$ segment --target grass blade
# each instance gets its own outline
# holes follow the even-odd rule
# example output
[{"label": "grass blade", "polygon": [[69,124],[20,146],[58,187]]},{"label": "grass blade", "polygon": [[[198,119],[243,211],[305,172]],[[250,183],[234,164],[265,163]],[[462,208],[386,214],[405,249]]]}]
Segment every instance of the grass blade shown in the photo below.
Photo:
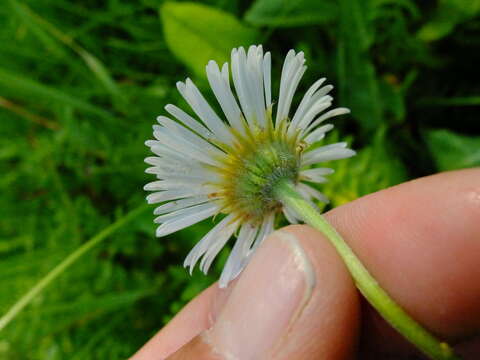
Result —
[{"label": "grass blade", "polygon": [[97,58],[82,47],[73,39],[42,17],[35,13],[24,4],[20,4],[15,0],[10,0],[12,7],[19,16],[42,41],[47,46],[51,49],[58,49],[58,46],[55,46],[57,41],[62,43],[80,56],[87,66],[103,86],[107,90],[113,95],[122,99],[122,95],[116,83],[111,76],[109,72],[102,62]]},{"label": "grass blade", "polygon": [[102,118],[115,121],[115,118],[107,111],[99,107],[92,105],[85,101],[59,90],[40,83],[34,80],[13,73],[7,70],[0,68],[0,86],[6,88],[14,93],[20,93],[29,96],[41,98],[47,100],[51,100],[69,105],[89,113],[97,115]]},{"label": "grass blade", "polygon": [[27,305],[50,284],[59,276],[64,272],[83,255],[101,242],[120,228],[149,208],[149,205],[141,205],[116,221],[101,231],[81,246],[68,256],[45,276],[21,298],[0,318],[0,332],[27,306]]}]

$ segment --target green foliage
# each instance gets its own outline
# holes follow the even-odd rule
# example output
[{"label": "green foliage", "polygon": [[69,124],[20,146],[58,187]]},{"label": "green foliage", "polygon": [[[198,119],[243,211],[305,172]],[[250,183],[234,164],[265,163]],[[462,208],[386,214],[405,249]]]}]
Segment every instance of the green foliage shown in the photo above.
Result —
[{"label": "green foliage", "polygon": [[377,76],[372,62],[368,55],[368,51],[373,42],[373,28],[369,15],[372,11],[372,6],[370,1],[359,2],[355,0],[340,0],[340,19],[337,61],[340,90],[340,101],[351,109],[358,119],[366,129],[371,130],[378,126],[382,121],[383,104],[380,99]]},{"label": "green foliage", "polygon": [[72,95],[43,84],[27,77],[10,72],[6,70],[0,69],[0,84],[7,95],[8,94],[13,94],[26,98],[34,97],[40,100],[51,103],[60,103],[98,116],[105,119],[114,120],[113,116],[103,109],[87,102]]},{"label": "green foliage", "polygon": [[245,20],[250,23],[255,25],[264,26],[287,27],[318,24],[331,22],[337,18],[338,14],[338,7],[336,2],[329,0],[325,1],[307,0],[292,1],[284,0],[257,0],[245,14]]},{"label": "green foliage", "polygon": [[[380,128],[369,145],[364,147],[358,152],[356,156],[348,159],[320,164],[321,167],[329,167],[335,169],[334,173],[328,176],[328,182],[315,186],[321,191],[331,200],[330,207],[337,207],[366,195],[398,184],[408,179],[407,169],[387,140],[387,134],[385,128]],[[327,139],[320,145],[334,143],[340,141],[347,141],[350,145],[351,139],[346,139],[337,132],[329,135]]]},{"label": "green foliage", "polygon": [[77,44],[72,38],[64,34],[52,24],[39,16],[26,6],[14,0],[9,0],[13,11],[14,11],[27,27],[28,27],[36,34],[39,39],[45,43],[46,47],[66,56],[65,50],[56,42],[61,42],[79,55],[104,87],[115,96],[120,96],[119,90],[116,84],[107,70],[100,60]]},{"label": "green foliage", "polygon": [[425,133],[426,141],[431,154],[439,170],[444,171],[460,169],[480,166],[480,136],[475,136],[475,137],[456,134],[453,132],[446,130],[431,130]]},{"label": "green foliage", "polygon": [[452,32],[457,24],[460,24],[476,16],[480,11],[480,0],[439,0],[431,20],[421,27],[418,33],[419,38],[425,41],[433,41],[438,40],[446,36]]},{"label": "green foliage", "polygon": [[229,60],[231,49],[238,46],[247,46],[257,41],[259,32],[244,25],[230,14],[210,7],[195,3],[182,3],[166,2],[160,10],[164,28],[165,39],[169,47],[179,60],[188,66],[200,77],[205,77],[205,67],[209,60],[214,60],[221,64]]},{"label": "green foliage", "polygon": [[[347,138],[359,155],[351,159],[330,164],[336,171],[319,189],[329,195],[334,207],[410,178],[439,171],[480,165],[480,133],[477,126],[480,89],[473,75],[480,60],[478,1],[444,0],[426,3],[407,0],[275,1],[267,0],[241,1],[165,2],[158,0],[127,1],[7,0],[0,7],[0,287],[0,318],[51,271],[81,247],[116,224],[115,231],[63,270],[0,330],[0,360],[126,359],[193,297],[217,278],[229,250],[225,250],[208,277],[195,271],[191,278],[181,265],[190,248],[213,224],[209,220],[162,239],[156,239],[150,210],[126,218],[129,212],[144,205],[143,185],[152,178],[144,174],[143,158],[148,154],[143,142],[151,137],[151,125],[167,103],[182,103],[174,84],[193,73],[202,81],[207,60],[227,61],[232,47],[260,42],[272,53],[272,87],[276,95],[284,55],[291,47],[305,52],[309,68],[293,103],[298,104],[305,89],[318,78],[326,75],[337,88],[335,104],[352,108],[352,114],[334,121],[339,132],[327,136],[327,143]],[[204,80],[198,84],[209,97]]]}]

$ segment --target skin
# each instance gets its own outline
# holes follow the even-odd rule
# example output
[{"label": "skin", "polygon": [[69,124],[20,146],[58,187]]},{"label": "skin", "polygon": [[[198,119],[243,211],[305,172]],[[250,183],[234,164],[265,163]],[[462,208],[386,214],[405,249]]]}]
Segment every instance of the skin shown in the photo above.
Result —
[{"label": "skin", "polygon": [[[369,195],[328,212],[325,216],[343,236],[373,275],[389,294],[415,319],[436,335],[449,341],[466,360],[480,359],[480,168],[439,174],[415,180]],[[317,281],[308,304],[268,357],[274,359],[403,359],[415,355],[422,357],[375,313],[357,291],[345,267],[333,248],[321,234],[305,225],[292,225],[281,231],[295,236],[313,267]],[[254,265],[256,254],[247,268],[227,289],[220,290],[215,283],[190,302],[178,315],[131,358],[132,360],[181,359],[214,360],[229,359],[226,355],[217,353],[215,340],[208,339],[209,329],[213,326],[236,286]]]}]

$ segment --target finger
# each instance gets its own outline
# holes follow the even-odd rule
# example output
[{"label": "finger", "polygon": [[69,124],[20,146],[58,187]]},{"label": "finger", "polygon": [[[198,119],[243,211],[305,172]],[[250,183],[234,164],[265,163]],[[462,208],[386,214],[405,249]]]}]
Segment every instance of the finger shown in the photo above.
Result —
[{"label": "finger", "polygon": [[[461,335],[478,329],[480,291],[478,287],[478,238],[479,180],[479,169],[442,174],[421,179],[370,195],[329,212],[327,216],[345,237],[373,274],[398,302],[412,315],[431,330],[442,335]],[[371,337],[381,338],[382,333],[373,331]],[[379,348],[392,341],[379,343]]]},{"label": "finger", "polygon": [[[371,195],[331,211],[326,216],[344,236],[372,274],[394,299],[413,317],[437,335],[449,339],[462,339],[480,331],[480,169],[475,169],[441,174],[416,180]],[[376,316],[371,316],[368,325],[368,337],[374,343],[368,348],[380,350],[396,343],[385,328],[385,323]]]},{"label": "finger", "polygon": [[171,321],[138,351],[130,360],[140,360],[163,359],[170,355],[197,335],[202,331],[210,327],[219,309],[221,309],[230,291],[231,287],[224,289],[220,289],[216,282],[187,304]]},{"label": "finger", "polygon": [[359,306],[357,294],[350,277],[340,259],[331,245],[326,240],[317,240],[322,237],[313,229],[303,226],[294,226],[274,233],[267,239],[254,256],[251,262],[232,289],[230,295],[212,327],[200,335],[176,352],[169,360],[188,359],[210,360],[217,359],[300,359],[305,360],[322,358],[332,360],[348,359],[353,355],[359,323]]}]

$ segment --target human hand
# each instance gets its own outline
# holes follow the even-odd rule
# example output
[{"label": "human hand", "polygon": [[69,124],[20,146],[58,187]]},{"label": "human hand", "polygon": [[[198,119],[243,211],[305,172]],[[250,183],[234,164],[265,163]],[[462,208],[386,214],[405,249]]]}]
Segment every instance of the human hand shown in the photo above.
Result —
[{"label": "human hand", "polygon": [[[409,359],[417,352],[378,316],[362,299],[344,265],[334,249],[320,233],[305,225],[293,225],[274,232],[260,247],[243,273],[224,290],[214,284],[194,299],[130,360],[179,359],[213,360],[312,359],[338,360],[343,359]],[[335,209],[324,215],[343,236],[379,283],[410,315],[435,334],[459,345],[456,350],[468,360],[480,359],[480,231],[480,168],[440,174],[416,180],[367,196]]]}]

